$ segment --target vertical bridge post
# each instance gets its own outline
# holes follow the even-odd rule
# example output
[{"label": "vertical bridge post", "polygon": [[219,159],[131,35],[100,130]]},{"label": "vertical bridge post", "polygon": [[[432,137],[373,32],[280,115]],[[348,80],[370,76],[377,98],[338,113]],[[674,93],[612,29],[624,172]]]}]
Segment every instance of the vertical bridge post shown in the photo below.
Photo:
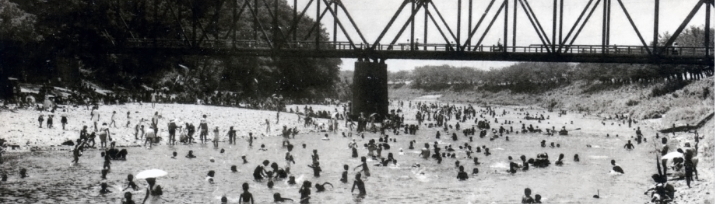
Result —
[{"label": "vertical bridge post", "polygon": [[378,114],[378,120],[380,120],[386,116],[388,112],[388,106],[387,65],[382,60],[371,62],[368,60],[358,60],[355,64],[355,69],[353,79],[353,95],[351,107],[351,117],[359,117],[360,113],[364,113],[366,117],[374,113]]}]

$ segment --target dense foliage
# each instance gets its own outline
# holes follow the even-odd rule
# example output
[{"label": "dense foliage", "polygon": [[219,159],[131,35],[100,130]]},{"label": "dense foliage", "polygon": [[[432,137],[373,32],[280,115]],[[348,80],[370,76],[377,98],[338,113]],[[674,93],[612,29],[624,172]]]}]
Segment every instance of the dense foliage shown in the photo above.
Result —
[{"label": "dense foliage", "polygon": [[[337,93],[334,86],[340,80],[338,76],[340,59],[287,58],[270,57],[169,55],[159,52],[119,54],[109,52],[110,48],[120,48],[131,40],[147,40],[160,39],[184,42],[186,47],[194,47],[206,41],[232,39],[263,42],[267,39],[275,39],[276,46],[287,40],[287,27],[293,23],[293,9],[284,1],[259,1],[257,6],[251,3],[258,21],[254,21],[254,14],[248,7],[240,15],[236,13],[246,0],[232,1],[213,0],[209,1],[192,0],[186,1],[145,1],[141,0],[109,1],[69,0],[62,1],[0,0],[0,37],[1,43],[0,67],[6,75],[18,77],[24,82],[61,83],[69,81],[80,82],[71,73],[113,88],[140,89],[143,84],[152,87],[199,94],[217,91],[230,91],[245,96],[267,96],[278,94],[291,98],[314,97],[334,97]],[[328,33],[321,26],[318,32],[310,32],[315,20],[305,17],[299,20],[297,36],[307,36],[312,40],[319,32],[322,41],[328,41]],[[269,9],[274,9],[274,2],[278,2],[278,28],[273,28],[274,19]],[[254,32],[260,24],[266,32]],[[234,21],[233,15],[240,17],[238,21]],[[233,2],[239,7],[234,11]]]}]

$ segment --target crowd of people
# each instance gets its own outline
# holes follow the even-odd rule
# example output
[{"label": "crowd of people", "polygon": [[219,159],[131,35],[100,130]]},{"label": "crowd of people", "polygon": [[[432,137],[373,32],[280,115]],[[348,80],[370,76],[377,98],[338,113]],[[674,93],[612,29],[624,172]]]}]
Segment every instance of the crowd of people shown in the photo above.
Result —
[{"label": "crowd of people", "polygon": [[[360,137],[365,139],[365,134],[371,132],[379,136],[360,145],[353,139],[348,145],[352,158],[360,158],[361,163],[353,168],[354,176],[352,191],[357,189],[359,198],[363,198],[367,193],[363,178],[371,176],[370,166],[384,167],[399,164],[390,150],[401,134],[414,135],[423,130],[436,130],[435,143],[425,142],[418,156],[435,165],[441,165],[445,159],[454,159],[457,180],[466,181],[470,176],[465,170],[467,164],[458,161],[464,158],[473,161],[471,177],[479,175],[479,156],[488,157],[493,154],[487,142],[480,146],[472,146],[475,138],[507,141],[519,134],[555,133],[557,128],[526,126],[521,120],[521,129],[514,130],[513,126],[518,127],[517,122],[498,118],[511,114],[521,115],[525,118],[534,118],[540,123],[550,117],[537,116],[524,109],[504,109],[500,111],[488,106],[482,107],[431,102],[392,101],[392,109],[384,118],[374,114],[360,113],[357,119],[357,128],[353,130],[355,123],[348,117],[347,104],[342,111],[313,111],[312,107],[304,106],[302,111],[290,109],[285,112],[299,113],[298,121],[303,114],[306,126],[317,132],[338,133],[342,128],[342,136],[346,138]],[[110,172],[112,160],[124,160],[129,153],[127,149],[117,149],[111,133],[114,128],[133,128],[135,140],[142,141],[150,148],[157,144],[178,145],[211,142],[217,149],[220,143],[227,141],[229,145],[236,145],[237,130],[233,127],[219,127],[212,124],[203,114],[197,124],[187,122],[182,124],[172,119],[166,120],[156,111],[149,120],[133,116],[131,112],[127,112],[125,121],[123,114],[112,110],[111,116],[100,115],[95,103],[89,117],[93,127],[83,126],[74,143],[72,163],[79,163],[83,152],[91,148],[100,149],[102,154],[102,177]],[[294,147],[290,141],[300,132],[297,127],[284,127],[277,135],[283,136],[282,147],[286,149],[285,157],[286,165],[282,167],[275,161],[265,160],[252,171],[254,180],[271,188],[276,180],[287,179],[289,184],[299,185],[291,173],[291,168],[306,168],[301,165],[293,166],[296,162],[291,153]],[[658,170],[663,172],[653,176],[657,186],[653,188],[653,199],[674,199],[672,188],[667,182],[666,169],[684,168],[686,180],[689,187],[694,172],[697,179],[695,156],[698,149],[687,148],[669,151],[666,140],[663,136],[662,156],[674,152],[681,152],[685,158],[681,161],[676,159],[675,166],[668,167],[664,160]],[[536,153],[535,158],[520,155],[521,162],[512,162],[512,156],[503,155],[509,164],[507,174],[529,171],[530,167],[541,168],[552,168],[548,153]],[[305,180],[300,186],[300,203],[307,203],[311,198],[311,188],[322,193],[330,183],[314,184]],[[320,177],[322,172],[319,149],[314,149],[307,167],[312,169],[314,178]],[[160,186],[156,184],[156,178],[145,178],[148,186],[144,200],[164,194]],[[647,140],[639,127],[635,133],[636,145],[629,140],[623,147],[629,151]],[[243,183],[239,202],[252,202],[256,200],[249,191],[249,183]],[[53,128],[53,114],[38,116],[39,128]],[[537,194],[531,199],[531,189],[526,188],[522,199],[522,203],[540,203],[541,195]],[[406,124],[404,108],[415,112],[414,123]],[[216,101],[209,99],[209,103],[225,104],[230,95],[216,95]],[[347,183],[349,176],[349,166],[344,164],[340,182]],[[611,173],[624,174],[624,169],[611,160]],[[132,174],[128,174],[126,189],[137,189]],[[131,192],[125,192],[122,203],[134,203]],[[564,154],[560,154],[554,163],[557,168],[564,165]],[[207,175],[207,182],[214,183],[215,171],[211,170]],[[290,200],[277,193],[273,196],[275,202]],[[311,118],[328,118],[327,126]],[[271,120],[265,119],[266,133],[270,133]],[[418,141],[410,139],[408,149],[414,149]],[[158,135],[159,130],[168,130],[168,138]],[[254,136],[249,132],[248,145],[253,146]],[[110,192],[103,182],[100,192],[104,194]],[[440,144],[441,136],[455,143]],[[413,169],[423,168],[425,164],[410,164]],[[572,162],[580,162],[579,154],[574,154]],[[192,150],[185,157],[189,159],[196,158]],[[542,140],[539,147],[547,148],[547,140]],[[63,115],[61,121],[63,129],[68,120]],[[634,121],[622,119],[621,123],[630,125]],[[558,149],[561,145],[551,142],[550,147]],[[164,96],[160,96],[153,102],[162,102]],[[368,152],[361,156],[359,150],[364,149]],[[331,140],[326,133],[322,140]],[[227,130],[224,136],[218,129]],[[266,151],[265,146],[261,145],[260,151]],[[338,120],[345,120],[344,126],[340,124]],[[369,164],[367,158],[371,158],[374,164]],[[95,138],[99,138],[99,145],[95,144]],[[230,170],[236,172],[236,167],[232,166]],[[400,147],[399,154],[405,154]],[[3,156],[0,150],[0,164]],[[174,159],[178,152],[173,152]],[[561,132],[567,130],[563,126]],[[227,200],[224,195],[222,202]]]}]

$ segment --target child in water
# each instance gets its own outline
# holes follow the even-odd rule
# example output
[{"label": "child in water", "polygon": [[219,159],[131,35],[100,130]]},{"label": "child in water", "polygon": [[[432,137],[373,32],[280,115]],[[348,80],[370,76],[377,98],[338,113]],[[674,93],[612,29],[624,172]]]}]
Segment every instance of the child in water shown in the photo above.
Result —
[{"label": "child in water", "polygon": [[361,173],[362,171],[366,176],[370,176],[369,170],[368,166],[366,162],[366,157],[364,156],[360,158],[362,159],[361,160],[362,164],[359,165],[354,168],[356,169],[360,167],[362,167]]},{"label": "child in water", "polygon": [[348,171],[349,167],[346,163],[344,166],[344,172],[343,170],[342,175],[340,181],[344,183],[347,183],[348,181]]},{"label": "child in water", "polygon": [[359,172],[357,175],[356,173],[355,180],[351,191],[352,193],[355,189],[355,187],[357,187],[359,191],[359,194],[357,194],[361,197],[363,197],[366,195],[366,191],[365,188],[364,183],[361,179],[361,175]]},{"label": "child in water", "polygon": [[242,186],[244,192],[241,194],[239,199],[239,203],[246,203],[250,202],[252,204],[254,203],[254,200],[252,195],[249,191],[248,193],[249,185],[248,183],[243,183]]},{"label": "child in water", "polygon": [[467,180],[468,179],[468,175],[464,170],[464,166],[459,166],[459,172],[457,176],[457,178],[461,181]]},{"label": "child in water", "polygon": [[128,180],[127,187],[122,190],[123,191],[128,190],[126,189],[132,188],[133,190],[137,190],[138,188],[138,187],[133,181],[133,175],[131,174],[130,173],[127,177],[127,182]]},{"label": "child in water", "polygon": [[307,166],[311,168],[312,168],[314,172],[314,176],[316,177],[320,177],[320,173],[322,170],[320,166],[320,163],[316,161],[315,162],[312,166],[310,165]]},{"label": "child in water", "polygon": [[111,191],[107,189],[108,185],[105,183],[101,183],[101,188],[99,192],[100,194],[104,194],[111,193]]},{"label": "child in water", "polygon": [[303,186],[300,188],[299,193],[301,194],[301,198],[300,203],[311,203],[309,202],[311,191],[310,192],[311,183],[308,181],[304,181]]},{"label": "child in water", "polygon": [[135,204],[135,203],[132,199],[132,193],[130,192],[125,192],[124,197],[121,202],[123,204]]}]

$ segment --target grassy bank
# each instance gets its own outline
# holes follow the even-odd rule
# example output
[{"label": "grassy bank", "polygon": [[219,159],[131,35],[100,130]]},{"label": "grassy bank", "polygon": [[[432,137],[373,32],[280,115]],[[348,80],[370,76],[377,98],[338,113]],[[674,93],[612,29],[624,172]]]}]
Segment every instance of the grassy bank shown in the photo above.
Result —
[{"label": "grassy bank", "polygon": [[[618,85],[585,82],[579,81],[538,94],[529,94],[513,93],[508,90],[496,92],[483,91],[476,88],[469,90],[455,91],[450,89],[439,91],[427,91],[412,89],[407,85],[392,85],[389,90],[390,98],[395,99],[408,100],[424,95],[442,95],[440,100],[444,102],[462,102],[482,104],[519,105],[532,105],[547,108],[551,106],[555,109],[564,109],[572,111],[578,111],[603,116],[617,114],[625,114],[637,119],[645,119],[662,118],[660,128],[670,127],[674,124],[679,126],[688,124],[692,125],[697,123],[713,111],[714,98],[712,93],[713,77],[709,77],[698,81],[692,81],[683,87],[672,88],[671,83],[666,82],[650,83],[646,84],[638,83]],[[669,89],[668,93],[662,94],[664,90]],[[653,92],[657,92],[659,96],[654,96]]]}]

